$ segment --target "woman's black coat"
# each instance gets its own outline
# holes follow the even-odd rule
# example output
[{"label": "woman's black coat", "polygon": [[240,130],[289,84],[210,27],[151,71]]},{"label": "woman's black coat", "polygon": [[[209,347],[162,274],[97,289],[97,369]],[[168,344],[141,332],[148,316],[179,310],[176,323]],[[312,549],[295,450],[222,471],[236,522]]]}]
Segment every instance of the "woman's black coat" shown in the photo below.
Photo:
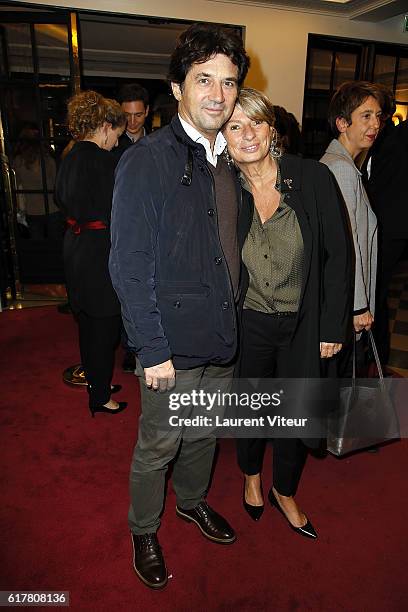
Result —
[{"label": "woman's black coat", "polygon": [[66,218],[74,218],[79,224],[91,221],[102,221],[108,228],[99,230],[85,230],[76,236],[68,227],[64,240],[64,262],[68,295],[71,308],[76,313],[82,310],[90,316],[105,317],[120,314],[120,305],[112,285],[108,269],[108,262],[110,247],[110,222],[114,179],[115,159],[109,152],[99,148],[94,142],[83,141],[76,143],[61,163],[56,180],[56,201]]},{"label": "woman's black coat", "polygon": [[[350,326],[353,290],[352,283],[352,247],[347,222],[346,212],[333,176],[326,166],[313,160],[306,160],[290,155],[284,155],[280,161],[281,175],[281,191],[285,193],[285,201],[296,213],[304,243],[304,265],[301,295],[295,330],[291,339],[287,371],[278,372],[279,378],[315,379],[326,376],[325,366],[334,359],[320,359],[320,341],[344,343]],[[303,395],[300,399],[302,416],[312,415],[322,417],[330,407],[330,399],[317,403],[313,398],[322,396],[322,388],[327,393],[328,385],[324,382],[324,387],[318,386],[318,395],[309,394],[310,404]],[[323,433],[300,436],[308,447],[315,448],[321,444],[317,437],[324,437]],[[252,195],[243,188],[244,207],[252,219],[254,207]],[[249,280],[248,272],[244,269],[243,285],[246,292]],[[324,426],[325,421],[318,421]]]},{"label": "woman's black coat", "polygon": [[[321,376],[320,341],[345,343],[350,323],[352,284],[352,252],[345,208],[339,195],[335,180],[328,168],[319,162],[300,158],[292,155],[284,154],[280,160],[281,178],[280,190],[285,194],[285,201],[296,213],[304,244],[304,258],[303,281],[300,302],[295,331],[291,341],[291,355],[289,371],[280,373],[282,377],[315,378]],[[252,218],[253,212],[253,198],[244,188],[243,193],[244,202]],[[246,276],[245,287],[248,287],[248,274],[245,270]]]}]

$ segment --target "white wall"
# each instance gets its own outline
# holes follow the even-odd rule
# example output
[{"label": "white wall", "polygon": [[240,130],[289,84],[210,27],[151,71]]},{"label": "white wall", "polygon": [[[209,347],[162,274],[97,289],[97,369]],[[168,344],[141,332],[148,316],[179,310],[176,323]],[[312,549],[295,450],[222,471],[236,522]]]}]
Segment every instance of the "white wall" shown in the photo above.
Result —
[{"label": "white wall", "polygon": [[264,90],[271,98],[274,103],[284,106],[301,120],[303,104],[303,94],[308,33],[322,34],[408,44],[408,33],[402,32],[402,16],[379,23],[371,23],[289,10],[279,10],[257,6],[247,6],[240,3],[223,2],[222,0],[114,0],[62,0],[56,5],[44,0],[37,1],[27,0],[33,5],[37,4],[95,10],[99,11],[152,16],[201,21],[209,21],[242,25],[246,28],[246,47],[253,64],[245,84]]}]

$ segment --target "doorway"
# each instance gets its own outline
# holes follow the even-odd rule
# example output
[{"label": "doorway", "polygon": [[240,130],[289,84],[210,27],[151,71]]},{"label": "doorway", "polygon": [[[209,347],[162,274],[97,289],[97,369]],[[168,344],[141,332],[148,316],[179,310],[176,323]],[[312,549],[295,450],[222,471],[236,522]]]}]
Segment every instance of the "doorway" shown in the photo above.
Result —
[{"label": "doorway", "polygon": [[[70,138],[65,125],[67,99],[79,89],[94,89],[107,97],[116,98],[122,84],[137,81],[150,92],[149,129],[157,129],[170,121],[176,109],[167,81],[167,69],[171,53],[179,34],[190,25],[188,21],[120,15],[90,11],[33,8],[14,2],[0,5],[0,144],[1,148],[0,253],[0,282],[1,302],[4,307],[11,298],[26,299],[32,285],[43,288],[52,283],[64,283],[62,254],[63,224],[53,200],[54,181],[62,153]],[[223,24],[243,36],[243,27]]]},{"label": "doorway", "polygon": [[63,221],[53,199],[54,182],[60,155],[69,138],[65,126],[66,102],[74,88],[75,71],[74,64],[76,50],[73,46],[75,23],[68,12],[8,10],[2,5],[0,15],[0,57],[1,85],[0,98],[1,176],[2,200],[0,223],[2,250],[0,264],[0,276],[3,305],[6,300],[7,288],[13,298],[22,293],[27,285],[64,282],[62,255]]}]

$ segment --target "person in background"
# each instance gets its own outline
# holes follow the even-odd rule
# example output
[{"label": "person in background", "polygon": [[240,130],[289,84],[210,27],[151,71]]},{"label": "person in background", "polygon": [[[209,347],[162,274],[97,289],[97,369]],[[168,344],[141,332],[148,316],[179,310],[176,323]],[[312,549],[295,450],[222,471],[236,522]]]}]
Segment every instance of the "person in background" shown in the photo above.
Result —
[{"label": "person in background", "polygon": [[127,406],[125,402],[117,402],[111,399],[111,393],[121,390],[119,385],[111,386],[115,350],[119,340],[121,325],[120,305],[109,276],[108,261],[110,246],[110,220],[114,179],[115,161],[108,152],[116,146],[125,126],[126,118],[118,103],[108,99],[93,91],[85,91],[74,96],[68,103],[68,126],[75,143],[62,161],[58,171],[55,190],[56,199],[68,226],[64,239],[64,260],[67,290],[70,306],[78,321],[81,359],[88,385],[89,407],[93,417],[96,411],[112,414],[120,412]]},{"label": "person in background", "polygon": [[275,121],[275,126],[280,138],[281,145],[283,152],[296,155],[303,155],[303,145],[301,132],[299,124],[296,118],[293,114],[286,111],[286,109],[280,106],[274,105]]},{"label": "person in background", "polygon": [[[362,179],[362,174],[355,164],[356,157],[373,145],[378,135],[381,123],[383,95],[379,88],[374,84],[362,81],[351,81],[341,85],[335,93],[330,103],[328,114],[329,123],[334,136],[320,161],[329,167],[336,179],[347,208],[353,240],[355,257],[353,325],[356,340],[360,340],[362,330],[371,330],[374,320],[376,279],[377,263],[377,219],[371,207]],[[354,341],[350,337],[343,353],[338,360],[339,376],[351,378]],[[362,343],[357,342],[357,355],[359,366],[364,358]]]},{"label": "person in background", "polygon": [[[285,378],[318,379],[324,374],[326,362],[339,352],[346,337],[351,289],[350,250],[345,213],[332,175],[321,163],[281,152],[273,107],[269,99],[259,91],[244,87],[239,94],[233,115],[224,127],[223,132],[227,142],[228,154],[241,173],[243,208],[250,211],[252,224],[242,251],[244,266],[242,285],[244,298],[241,329],[239,375],[241,379]],[[270,504],[283,514],[292,529],[301,536],[317,539],[317,533],[295,500],[296,493],[309,447],[316,448],[320,441],[308,438],[273,438],[273,482],[268,494]],[[261,474],[266,439],[241,437],[237,440],[238,462],[244,475],[243,506],[253,520],[259,520],[264,510]]]},{"label": "person in background", "polygon": [[390,347],[389,312],[387,298],[390,283],[397,264],[408,247],[408,211],[406,181],[408,170],[408,124],[407,119],[396,126],[392,122],[392,116],[395,111],[395,104],[393,100],[388,109],[384,111],[386,121],[372,148],[367,167],[368,179],[366,185],[367,191],[374,211],[377,217],[379,226],[379,249],[376,298],[376,322],[373,330],[381,363],[385,367],[389,361]]},{"label": "person in background", "polygon": [[[123,134],[119,137],[118,146],[114,153],[115,157],[119,160],[122,154],[132,145],[146,135],[145,122],[149,113],[149,96],[148,92],[144,87],[137,83],[123,85],[119,91],[118,98],[122,109],[126,116],[126,128]],[[123,330],[122,339],[122,343],[125,349],[125,353],[122,365],[123,372],[135,373],[136,363],[136,358],[134,353],[128,349],[126,334]]]},{"label": "person in background", "polygon": [[149,113],[149,96],[148,92],[144,87],[137,83],[130,83],[121,87],[118,94],[118,99],[122,108],[126,115],[126,129],[119,139],[117,153],[120,155],[130,146],[135,143],[141,138],[147,134],[145,123]]},{"label": "person in background", "polygon": [[[26,123],[19,135],[19,140],[13,155],[13,165],[16,175],[17,187],[19,191],[17,195],[17,215],[28,227],[28,237],[33,240],[42,240],[49,238],[56,240],[62,240],[63,230],[61,215],[53,200],[52,192],[54,188],[56,173],[56,164],[49,148],[43,147],[43,155],[41,160],[41,148],[39,128],[35,123]],[[36,190],[41,191],[45,190],[47,194],[47,207],[44,193],[29,193]]]}]

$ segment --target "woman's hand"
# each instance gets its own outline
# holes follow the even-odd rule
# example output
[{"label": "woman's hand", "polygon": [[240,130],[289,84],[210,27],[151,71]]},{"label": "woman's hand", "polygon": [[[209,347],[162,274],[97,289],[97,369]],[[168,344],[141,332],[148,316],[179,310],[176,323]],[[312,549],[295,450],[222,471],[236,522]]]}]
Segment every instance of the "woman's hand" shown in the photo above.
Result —
[{"label": "woman's hand", "polygon": [[328,358],[332,357],[338,353],[342,348],[342,344],[340,343],[320,342],[320,357],[323,358]]},{"label": "woman's hand", "polygon": [[360,332],[364,330],[369,331],[374,321],[374,317],[368,309],[367,311],[361,314],[353,316],[353,324],[355,332]]}]

